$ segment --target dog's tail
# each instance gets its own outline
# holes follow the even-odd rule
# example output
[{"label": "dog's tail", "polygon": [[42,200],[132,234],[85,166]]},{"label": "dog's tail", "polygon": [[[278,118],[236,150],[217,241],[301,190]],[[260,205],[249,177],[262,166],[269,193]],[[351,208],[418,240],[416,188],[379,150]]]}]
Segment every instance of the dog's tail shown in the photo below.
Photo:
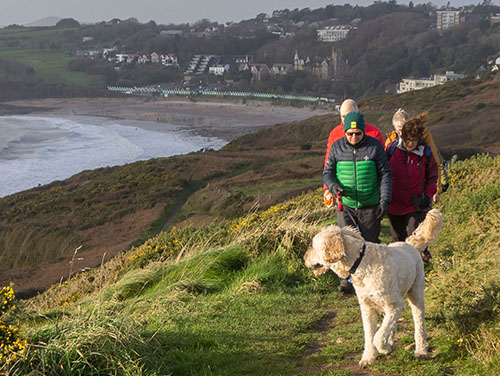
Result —
[{"label": "dog's tail", "polygon": [[412,245],[414,247],[420,252],[424,250],[431,242],[435,240],[441,228],[442,224],[442,216],[441,212],[437,209],[431,209],[427,214],[424,220],[410,236],[406,238],[405,242]]}]

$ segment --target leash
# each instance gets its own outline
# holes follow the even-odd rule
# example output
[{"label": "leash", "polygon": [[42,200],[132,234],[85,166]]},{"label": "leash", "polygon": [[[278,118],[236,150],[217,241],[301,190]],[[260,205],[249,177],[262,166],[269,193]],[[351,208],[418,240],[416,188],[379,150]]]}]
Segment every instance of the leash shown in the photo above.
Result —
[{"label": "leash", "polygon": [[350,274],[351,275],[355,273],[363,258],[365,254],[366,247],[366,243],[363,243],[362,251],[361,251],[359,256],[351,268],[349,272]]},{"label": "leash", "polygon": [[[358,258],[353,265],[350,270],[349,273],[351,275],[355,273],[363,258],[365,254],[366,247],[366,243],[363,243],[363,245],[362,249]],[[342,203],[342,197],[340,193],[341,192],[338,192],[337,197],[337,202],[339,211],[343,213],[344,209]],[[359,233],[361,233],[358,223],[354,219],[348,209],[345,210],[345,211],[348,215],[350,219],[355,225],[356,228]],[[349,281],[350,277],[348,277]]]},{"label": "leash", "polygon": [[[337,192],[337,206],[339,211],[342,212],[344,211],[344,208],[342,201],[342,194],[341,196],[340,192]],[[359,233],[361,233],[358,223],[354,219],[348,209],[345,211],[348,215],[350,219]]]}]

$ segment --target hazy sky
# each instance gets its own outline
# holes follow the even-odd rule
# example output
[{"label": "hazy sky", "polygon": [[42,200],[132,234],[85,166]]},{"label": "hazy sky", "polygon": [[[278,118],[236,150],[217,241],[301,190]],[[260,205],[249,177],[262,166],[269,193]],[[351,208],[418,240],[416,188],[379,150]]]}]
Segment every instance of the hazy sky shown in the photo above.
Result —
[{"label": "hazy sky", "polygon": [[[74,18],[80,22],[92,22],[108,20],[114,18],[125,19],[131,17],[135,17],[141,22],[152,20],[162,24],[192,22],[205,18],[218,22],[235,21],[251,18],[260,13],[269,13],[277,9],[289,9],[309,7],[313,9],[323,7],[329,4],[343,4],[347,3],[363,5],[373,4],[373,0],[356,0],[352,1],[344,0],[335,1],[329,0],[1,0],[0,26],[12,24],[26,24],[45,17],[51,17]],[[480,0],[451,0],[451,4],[455,6],[478,3]],[[448,0],[436,0],[431,2],[437,5],[444,5]],[[398,3],[407,4],[410,0],[398,1]],[[413,0],[415,4],[429,1]],[[500,0],[493,0],[497,5]]]}]

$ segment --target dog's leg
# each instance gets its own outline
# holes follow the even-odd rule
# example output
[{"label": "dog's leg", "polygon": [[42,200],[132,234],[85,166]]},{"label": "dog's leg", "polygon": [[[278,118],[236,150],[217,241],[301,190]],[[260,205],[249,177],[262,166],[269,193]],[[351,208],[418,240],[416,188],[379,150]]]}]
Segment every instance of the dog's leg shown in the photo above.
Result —
[{"label": "dog's leg", "polygon": [[388,340],[388,344],[392,347],[394,347],[395,342],[396,338],[397,328],[397,323],[395,323],[392,330]]},{"label": "dog's leg", "polygon": [[379,329],[376,333],[374,337],[374,344],[378,351],[382,354],[387,354],[392,351],[392,347],[390,343],[389,344],[389,339],[395,329],[396,324],[397,320],[400,316],[404,308],[404,303],[403,298],[391,304],[387,304],[384,308],[384,317],[381,325]]},{"label": "dog's leg", "polygon": [[415,357],[422,359],[428,359],[428,352],[427,335],[425,327],[425,309],[423,287],[424,281],[417,282],[408,293],[408,299],[412,312],[415,330]]},{"label": "dog's leg", "polygon": [[361,313],[364,332],[364,337],[365,341],[363,354],[359,364],[363,369],[368,365],[373,364],[376,358],[377,351],[373,343],[373,339],[376,329],[377,321],[376,323],[377,314],[375,310],[369,306],[367,302],[360,301],[360,307]]}]

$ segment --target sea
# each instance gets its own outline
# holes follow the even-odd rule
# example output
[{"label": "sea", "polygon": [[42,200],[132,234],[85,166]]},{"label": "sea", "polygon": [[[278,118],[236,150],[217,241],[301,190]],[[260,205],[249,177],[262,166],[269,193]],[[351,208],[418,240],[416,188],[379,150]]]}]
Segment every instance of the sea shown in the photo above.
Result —
[{"label": "sea", "polygon": [[226,144],[227,140],[197,135],[185,127],[164,123],[81,116],[44,116],[18,115],[16,116],[0,116],[0,198],[34,187],[65,179],[82,171],[103,167],[121,165],[141,160],[184,154],[206,148],[217,150]]}]

